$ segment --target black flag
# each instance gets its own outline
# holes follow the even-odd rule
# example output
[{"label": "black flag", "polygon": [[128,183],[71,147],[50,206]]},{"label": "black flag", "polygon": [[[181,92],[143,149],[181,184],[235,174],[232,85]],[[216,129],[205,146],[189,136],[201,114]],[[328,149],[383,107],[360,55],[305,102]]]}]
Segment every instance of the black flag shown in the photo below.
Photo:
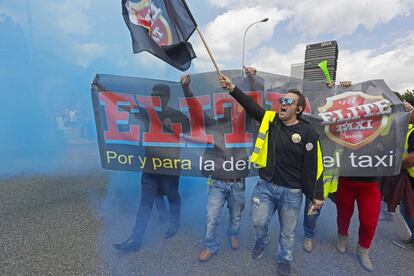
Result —
[{"label": "black flag", "polygon": [[156,56],[179,70],[184,71],[190,67],[191,61],[195,56],[192,45],[187,41],[196,28],[197,25],[188,8],[184,0],[122,0],[122,9],[123,17],[130,31],[132,39],[133,52],[136,53],[146,51]]}]

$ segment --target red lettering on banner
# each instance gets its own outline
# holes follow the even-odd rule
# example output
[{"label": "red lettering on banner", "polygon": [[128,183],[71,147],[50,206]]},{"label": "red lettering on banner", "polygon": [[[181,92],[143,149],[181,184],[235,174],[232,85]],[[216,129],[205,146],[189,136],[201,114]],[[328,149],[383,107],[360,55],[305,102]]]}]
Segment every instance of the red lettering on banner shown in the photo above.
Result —
[{"label": "red lettering on banner", "polygon": [[105,106],[105,112],[107,123],[108,129],[104,133],[104,138],[106,143],[134,144],[139,144],[140,126],[134,125],[130,126],[128,132],[121,132],[119,129],[119,125],[128,125],[129,115],[129,111],[119,111],[119,105],[128,106],[135,106],[133,95],[129,94],[125,94],[109,92],[99,92],[99,98],[100,102]]},{"label": "red lettering on banner", "polygon": [[120,132],[118,126],[121,125],[128,125],[129,113],[128,111],[119,111],[118,108],[121,105],[128,106],[135,106],[134,97],[130,94],[126,94],[107,92],[100,92],[99,95],[99,99],[101,103],[105,106],[105,113],[106,121],[108,128],[104,133],[105,143],[134,144],[138,144],[140,131],[140,126],[130,126],[128,132]]},{"label": "red lettering on banner", "polygon": [[224,134],[225,147],[244,147],[252,144],[252,134],[246,132],[245,118],[246,118],[244,109],[240,105],[232,96],[227,93],[214,93],[214,99],[215,115],[219,118],[224,117],[224,109],[230,107],[231,109],[231,118],[232,132]]},{"label": "red lettering on banner", "polygon": [[143,146],[168,146],[172,147],[177,146],[183,146],[185,143],[184,139],[181,136],[182,132],[182,128],[181,123],[169,123],[167,127],[171,129],[174,133],[163,133],[163,123],[160,119],[156,110],[161,110],[161,102],[160,97],[154,96],[137,96],[138,102],[144,106],[149,116],[149,128],[148,132],[144,132],[143,137]]},{"label": "red lettering on banner", "polygon": [[261,91],[248,91],[247,94],[248,95],[258,104],[261,106],[262,106],[263,96],[263,92]]},{"label": "red lettering on banner", "polygon": [[306,107],[304,111],[304,113],[309,113],[310,115],[311,111],[311,107],[310,103],[309,98],[306,97],[305,99],[306,103]]},{"label": "red lettering on banner", "polygon": [[279,100],[282,96],[283,98],[283,94],[275,92],[267,92],[266,95],[266,103],[270,105],[271,109],[271,110],[278,111],[279,109],[279,104],[280,106]]},{"label": "red lettering on banner", "polygon": [[[209,109],[211,105],[211,95],[204,95],[193,97],[181,98],[179,104],[181,110],[188,110],[189,122],[191,127],[189,134],[185,139],[182,136],[183,127],[181,123],[162,122],[158,113],[161,109],[161,99],[156,96],[142,96],[136,95],[136,102],[133,95],[129,94],[106,92],[100,92],[99,97],[101,104],[105,106],[105,112],[108,128],[104,133],[105,143],[133,144],[139,144],[140,140],[140,125],[129,125],[129,108],[133,109],[137,109],[137,101],[145,109],[148,115],[148,123],[149,127],[148,132],[143,132],[143,146],[152,146],[183,147],[189,140],[188,147],[206,146],[209,147],[214,144],[214,135],[206,133],[206,120],[204,111]],[[218,118],[224,117],[225,108],[231,108],[231,118],[228,119],[231,124],[231,133],[223,133],[226,147],[243,147],[252,145],[253,141],[252,134],[247,132],[246,127],[246,115],[245,111],[236,100],[227,93],[217,93],[213,95],[214,110],[212,113]],[[271,105],[271,110],[278,110],[279,106],[279,98],[285,94],[274,92],[266,92],[266,102]],[[259,91],[251,91],[246,93],[257,103],[261,105],[263,98],[263,92]],[[125,129],[129,131],[120,131],[120,125],[126,125]],[[308,104],[304,112],[310,112],[310,105]],[[172,133],[164,132],[166,126]]]},{"label": "red lettering on banner", "polygon": [[[183,111],[188,110],[190,125],[190,136],[186,137],[190,141],[199,144],[204,144],[211,147],[214,143],[214,137],[210,134],[206,134],[205,119],[204,114],[204,110],[208,109],[211,105],[210,100],[210,96],[206,95],[202,96],[181,98],[180,99],[180,109]],[[191,146],[191,144],[188,145]]]}]

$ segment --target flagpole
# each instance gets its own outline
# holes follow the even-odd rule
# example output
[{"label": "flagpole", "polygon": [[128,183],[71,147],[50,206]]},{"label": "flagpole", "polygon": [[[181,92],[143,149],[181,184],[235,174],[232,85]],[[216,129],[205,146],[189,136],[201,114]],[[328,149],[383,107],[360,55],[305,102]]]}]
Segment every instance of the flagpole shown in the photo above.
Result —
[{"label": "flagpole", "polygon": [[198,27],[197,25],[196,27],[197,33],[198,33],[208,53],[218,74],[220,78],[221,74],[221,71],[220,71],[216,62],[205,40],[204,39],[204,38],[201,32]]},{"label": "flagpole", "polygon": [[181,2],[184,6],[188,13],[191,17],[193,22],[195,23],[197,32],[199,35],[208,53],[219,76],[219,77],[221,76],[221,72],[208,46],[193,16],[185,0],[181,0]]}]

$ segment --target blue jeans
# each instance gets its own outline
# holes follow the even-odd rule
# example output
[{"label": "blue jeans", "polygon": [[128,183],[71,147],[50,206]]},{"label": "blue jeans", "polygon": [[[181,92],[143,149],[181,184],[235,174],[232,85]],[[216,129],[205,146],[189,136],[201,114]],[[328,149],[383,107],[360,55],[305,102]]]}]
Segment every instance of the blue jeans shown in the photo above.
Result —
[{"label": "blue jeans", "polygon": [[313,239],[315,231],[316,225],[316,223],[320,215],[321,209],[317,210],[317,213],[313,215],[308,215],[309,208],[312,201],[306,197],[306,201],[304,209],[304,218],[303,222],[304,234],[305,239]]},{"label": "blue jeans", "polygon": [[278,249],[276,257],[278,262],[290,263],[292,260],[292,255],[294,247],[295,231],[297,224],[298,216],[302,201],[302,189],[289,189],[289,188],[277,185],[260,178],[253,191],[252,204],[252,214],[253,224],[256,231],[256,245],[264,248],[269,242],[268,227],[272,217],[277,209],[279,218],[280,228]]},{"label": "blue jeans", "polygon": [[228,231],[228,235],[233,236],[238,236],[240,231],[240,225],[241,217],[245,204],[245,183],[244,179],[239,182],[227,182],[213,179],[211,184],[209,185],[207,209],[207,229],[205,239],[206,248],[213,253],[217,252],[220,244],[217,239],[217,224],[218,226],[221,211],[226,201],[227,201],[227,206],[229,210],[230,216]]},{"label": "blue jeans", "polygon": [[[404,219],[411,233],[410,239],[414,242],[414,219],[410,219],[408,216],[407,210],[406,209],[407,207],[405,202],[403,201],[402,200],[400,207],[400,212]],[[413,191],[414,193],[414,190]]]}]

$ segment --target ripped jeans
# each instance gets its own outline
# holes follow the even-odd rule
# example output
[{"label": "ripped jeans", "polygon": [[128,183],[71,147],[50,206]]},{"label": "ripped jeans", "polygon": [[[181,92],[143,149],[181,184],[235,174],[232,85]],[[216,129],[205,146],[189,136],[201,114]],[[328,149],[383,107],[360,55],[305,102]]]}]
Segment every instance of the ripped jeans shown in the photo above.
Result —
[{"label": "ripped jeans", "polygon": [[302,200],[302,189],[292,189],[269,182],[261,178],[260,177],[253,191],[252,204],[252,214],[253,224],[256,231],[256,245],[264,248],[269,242],[268,227],[276,209],[278,212],[280,227],[278,249],[276,257],[278,262],[290,263],[292,260],[292,255],[294,246],[295,232]]},{"label": "ripped jeans", "polygon": [[230,236],[239,236],[241,218],[245,203],[245,180],[237,181],[239,182],[229,183],[225,181],[217,180],[213,179],[209,187],[207,209],[207,229],[205,239],[206,248],[212,253],[216,253],[219,248],[220,244],[217,238],[217,227],[219,222],[221,211],[227,201],[227,207],[229,211],[229,224],[227,234]]}]

